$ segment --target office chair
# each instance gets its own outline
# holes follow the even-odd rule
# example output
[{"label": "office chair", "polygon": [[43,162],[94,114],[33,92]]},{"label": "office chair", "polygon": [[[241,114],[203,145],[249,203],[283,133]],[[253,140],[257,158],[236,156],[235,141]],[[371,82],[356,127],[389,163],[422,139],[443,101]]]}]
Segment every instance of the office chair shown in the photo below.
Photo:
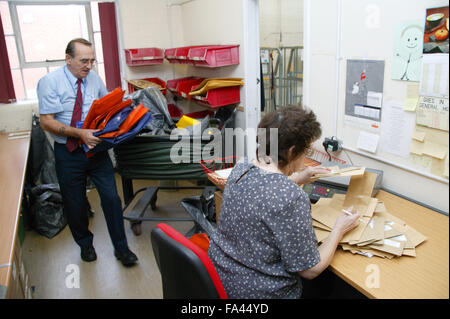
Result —
[{"label": "office chair", "polygon": [[151,232],[151,241],[156,261],[161,274],[163,290],[163,299],[227,299],[227,296],[217,273],[207,254],[199,247],[177,231],[165,223],[160,223]]}]

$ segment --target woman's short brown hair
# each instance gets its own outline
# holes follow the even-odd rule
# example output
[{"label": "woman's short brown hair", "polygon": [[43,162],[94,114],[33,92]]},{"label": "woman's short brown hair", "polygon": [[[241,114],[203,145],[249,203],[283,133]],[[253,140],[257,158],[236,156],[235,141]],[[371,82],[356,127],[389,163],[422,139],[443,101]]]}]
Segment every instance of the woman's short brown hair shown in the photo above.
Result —
[{"label": "woman's short brown hair", "polygon": [[[261,144],[257,150],[257,159],[260,160],[259,155],[264,155],[271,156],[270,151],[270,128],[274,128],[278,129],[278,158],[272,160],[277,160],[280,168],[284,167],[291,161],[296,158],[301,154],[305,152],[310,145],[321,136],[321,127],[313,111],[300,106],[287,106],[275,111],[267,114],[263,117],[258,126],[258,130],[265,129],[265,154],[261,154]],[[291,156],[289,158],[289,149],[294,146]]]}]

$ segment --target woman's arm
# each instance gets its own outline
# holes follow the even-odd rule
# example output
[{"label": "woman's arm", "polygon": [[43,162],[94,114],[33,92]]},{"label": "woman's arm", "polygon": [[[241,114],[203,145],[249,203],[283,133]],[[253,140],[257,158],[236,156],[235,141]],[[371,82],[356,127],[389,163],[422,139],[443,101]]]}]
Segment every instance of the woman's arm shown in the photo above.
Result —
[{"label": "woman's arm", "polygon": [[344,213],[338,217],[338,218],[333,229],[330,234],[323,242],[319,247],[320,258],[320,262],[313,267],[299,272],[300,276],[307,279],[312,279],[316,277],[329,266],[334,256],[334,254],[339,243],[342,239],[345,234],[346,233],[358,225],[360,217],[358,213],[353,214],[350,216]]}]

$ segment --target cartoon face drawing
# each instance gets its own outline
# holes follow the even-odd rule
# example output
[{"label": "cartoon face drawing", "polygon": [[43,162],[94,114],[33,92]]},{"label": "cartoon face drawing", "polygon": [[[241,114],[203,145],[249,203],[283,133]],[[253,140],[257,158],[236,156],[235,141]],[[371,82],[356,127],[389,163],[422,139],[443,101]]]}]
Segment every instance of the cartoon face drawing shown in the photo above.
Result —
[{"label": "cartoon face drawing", "polygon": [[420,46],[423,37],[422,32],[421,30],[414,26],[410,26],[404,30],[403,31],[401,37],[401,42],[405,49],[409,51],[414,51],[419,49],[419,44]]}]

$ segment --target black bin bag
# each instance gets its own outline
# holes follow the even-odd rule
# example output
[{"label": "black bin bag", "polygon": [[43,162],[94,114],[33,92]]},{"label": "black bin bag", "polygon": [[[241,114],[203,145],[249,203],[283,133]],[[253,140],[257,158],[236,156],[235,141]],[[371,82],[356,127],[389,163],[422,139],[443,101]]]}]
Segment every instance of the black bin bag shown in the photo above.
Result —
[{"label": "black bin bag", "polygon": [[60,232],[68,223],[63,211],[63,203],[62,198],[58,184],[42,184],[32,188],[30,193],[31,215],[32,213],[31,220],[32,228],[36,230],[39,234],[51,239]]}]

